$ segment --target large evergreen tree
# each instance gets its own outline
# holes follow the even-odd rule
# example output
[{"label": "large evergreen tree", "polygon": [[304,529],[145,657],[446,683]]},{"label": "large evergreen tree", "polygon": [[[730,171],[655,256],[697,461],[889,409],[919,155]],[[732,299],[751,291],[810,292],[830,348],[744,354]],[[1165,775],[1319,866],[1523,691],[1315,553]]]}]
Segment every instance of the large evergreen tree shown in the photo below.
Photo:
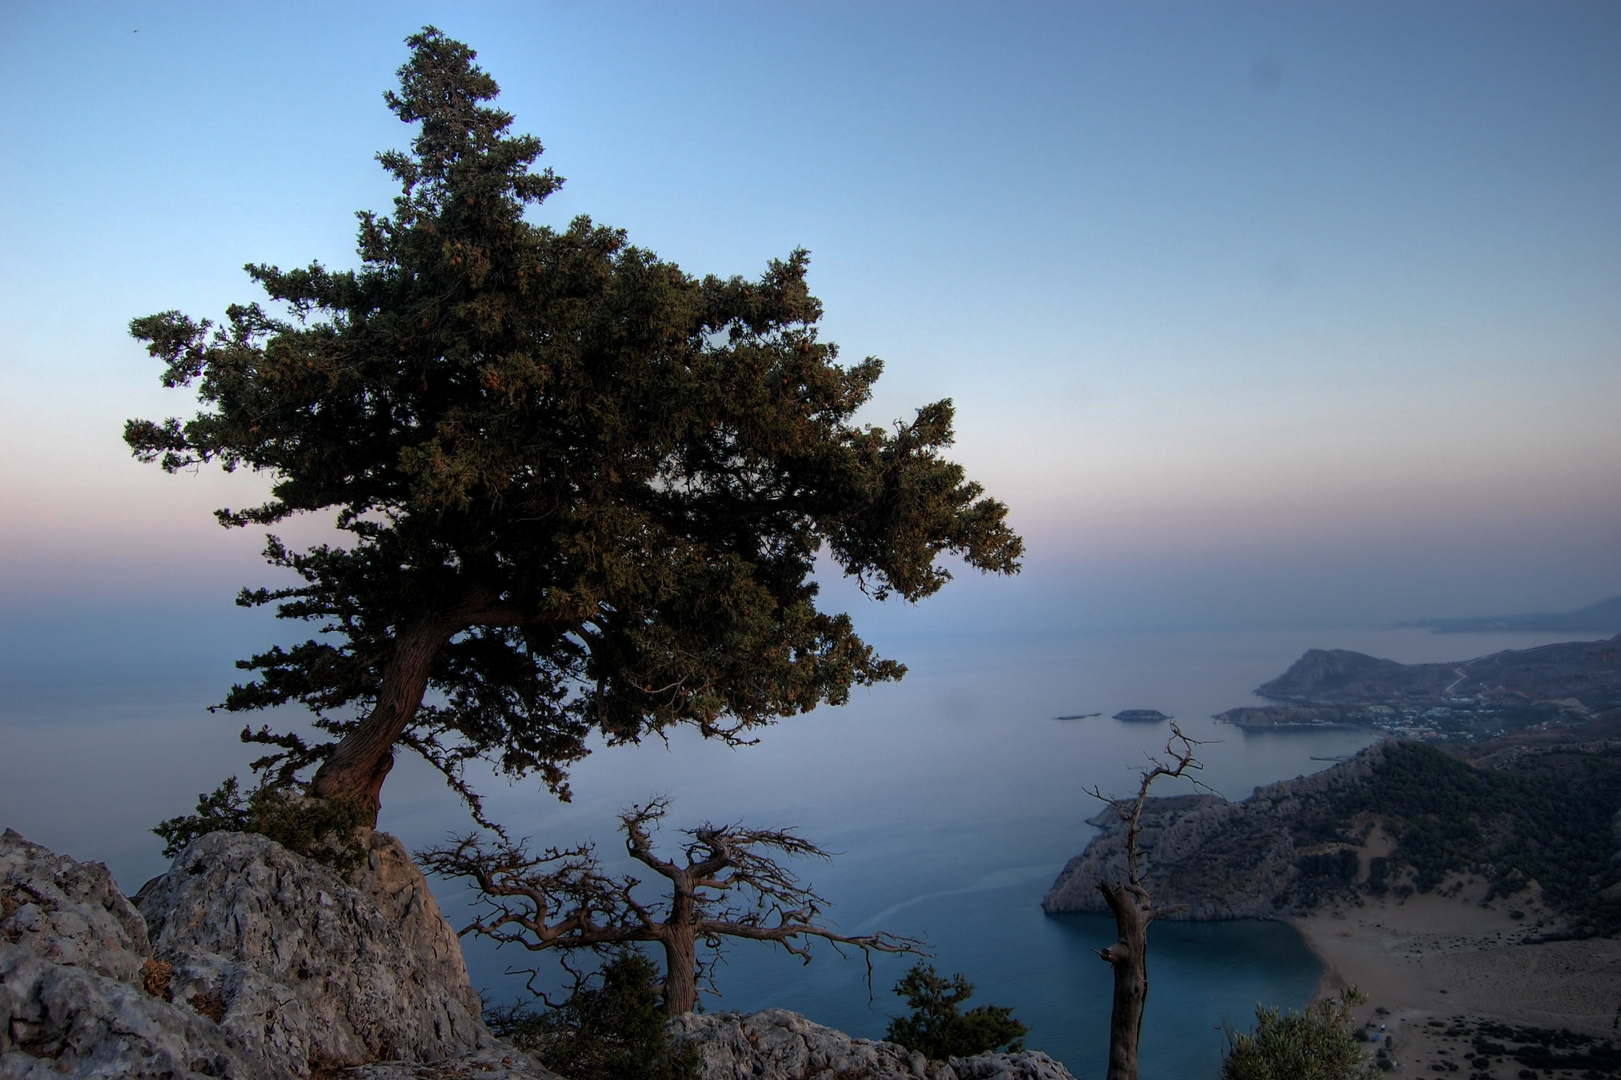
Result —
[{"label": "large evergreen tree", "polygon": [[130,421],[125,437],[138,457],[173,471],[209,462],[267,472],[274,482],[264,505],[217,512],[225,526],[268,525],[301,513],[331,511],[347,542],[292,551],[272,536],[266,558],[303,579],[297,587],[243,593],[240,602],[321,624],[316,638],[243,661],[257,676],[225,699],[232,712],[301,701],[333,740],[312,745],[262,729],[257,739],[279,743],[282,775],[316,763],[312,792],[376,802],[396,744],[419,749],[455,779],[466,760],[483,756],[514,776],[538,771],[560,793],[593,728],[620,742],[683,723],[728,740],[761,723],[846,699],[850,686],[897,678],[905,671],[861,642],[846,615],[818,611],[812,568],[824,550],[872,596],[926,597],[950,578],[936,557],[951,552],[984,571],[1016,572],[1022,543],[1005,523],[1005,510],[940,454],[952,439],[952,403],[934,402],[890,430],[851,423],[882,369],[874,358],[845,368],[815,330],[822,308],[806,289],[804,251],[772,264],[760,279],[694,277],[583,217],[557,231],[524,218],[562,181],[532,167],[543,148],[535,138],[508,134],[511,116],[486,104],[499,90],[466,46],[425,27],[386,102],[403,122],[419,125],[410,151],[379,155],[402,189],[391,215],[360,214],[360,270],[246,268],[274,304],[233,306],[218,328],[173,311],[133,320],[131,330],[165,366],[165,386],[195,386],[201,407],[190,420]]}]

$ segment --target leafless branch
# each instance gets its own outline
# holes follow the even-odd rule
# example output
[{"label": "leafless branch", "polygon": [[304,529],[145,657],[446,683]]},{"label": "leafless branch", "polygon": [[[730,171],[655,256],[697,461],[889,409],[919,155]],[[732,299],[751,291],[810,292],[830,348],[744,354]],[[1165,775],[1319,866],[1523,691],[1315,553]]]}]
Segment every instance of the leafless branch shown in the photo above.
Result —
[{"label": "leafless branch", "polygon": [[[668,881],[668,896],[654,901],[638,897],[639,878],[603,874],[591,844],[530,853],[526,842],[466,836],[418,855],[425,868],[442,877],[469,879],[476,884],[482,911],[462,930],[535,951],[603,948],[633,942],[659,942],[666,951],[665,1002],[672,1015],[694,1007],[697,980],[710,981],[721,942],[727,938],[772,942],[809,963],[813,938],[861,949],[867,957],[870,977],[872,952],[924,954],[922,941],[887,933],[848,936],[819,923],[828,902],[779,861],[800,855],[828,860],[830,853],[790,831],[705,824],[682,833],[688,838],[673,859],[658,855],[652,835],[668,811],[669,799],[660,797],[627,810],[619,817],[628,855]],[[696,955],[699,942],[710,951],[707,959]]]},{"label": "leafless branch", "polygon": [[1142,887],[1139,840],[1142,829],[1141,816],[1152,785],[1161,778],[1189,780],[1198,792],[1213,793],[1212,789],[1191,775],[1202,770],[1204,766],[1196,758],[1197,750],[1206,742],[1190,739],[1173,721],[1163,757],[1148,755],[1149,767],[1141,771],[1139,789],[1134,799],[1119,799],[1105,795],[1095,786],[1086,793],[1109,805],[1127,827],[1125,846],[1128,860],[1128,885],[1137,889]]}]

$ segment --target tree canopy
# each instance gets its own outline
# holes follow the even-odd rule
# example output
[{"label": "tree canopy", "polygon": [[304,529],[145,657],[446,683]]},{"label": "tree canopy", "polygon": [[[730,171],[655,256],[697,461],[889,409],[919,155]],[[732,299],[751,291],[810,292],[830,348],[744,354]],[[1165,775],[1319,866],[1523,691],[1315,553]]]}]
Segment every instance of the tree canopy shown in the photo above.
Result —
[{"label": "tree canopy", "polygon": [[499,92],[470,49],[429,27],[415,35],[388,107],[417,129],[409,151],[378,155],[401,188],[390,214],[359,213],[358,269],[246,267],[268,302],[230,306],[219,326],[172,311],[132,320],[131,331],[163,365],[166,387],[194,387],[200,406],[190,419],[130,420],[124,436],[138,458],[173,472],[207,463],[268,473],[273,485],[264,504],[216,512],[224,526],[271,525],[298,514],[330,512],[345,541],[295,551],[271,535],[265,557],[303,583],[242,593],[242,605],[275,604],[279,617],[320,624],[314,638],[240,662],[255,677],[231,690],[223,706],[234,712],[302,702],[331,739],[315,743],[263,729],[251,737],[280,747],[260,764],[286,778],[318,762],[313,794],[376,801],[397,743],[419,750],[455,780],[467,760],[484,757],[512,776],[536,773],[566,798],[566,765],[583,757],[591,730],[620,743],[683,724],[729,740],[762,723],[847,699],[850,687],[899,678],[905,669],[864,644],[847,615],[819,610],[812,570],[823,552],[874,597],[924,598],[951,577],[936,557],[949,553],[984,571],[1015,573],[1023,545],[1005,521],[1006,510],[941,454],[952,441],[953,404],[938,400],[888,429],[853,422],[882,369],[876,358],[844,367],[816,329],[823,310],[806,286],[807,253],[797,250],[755,279],[694,276],[583,216],[555,229],[526,216],[563,182],[548,169],[535,171],[541,143],[509,132],[512,116],[488,104]]}]

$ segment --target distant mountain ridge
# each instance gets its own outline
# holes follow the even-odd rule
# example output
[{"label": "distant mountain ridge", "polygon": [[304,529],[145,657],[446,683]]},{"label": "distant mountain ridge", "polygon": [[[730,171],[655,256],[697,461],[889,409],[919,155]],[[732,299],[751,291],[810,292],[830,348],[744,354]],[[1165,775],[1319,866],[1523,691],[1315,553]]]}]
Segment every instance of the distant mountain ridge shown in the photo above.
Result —
[{"label": "distant mountain ridge", "polygon": [[1608,709],[1621,709],[1621,636],[1604,640],[1567,642],[1520,650],[1508,650],[1460,662],[1407,664],[1346,650],[1308,649],[1285,673],[1255,689],[1257,694],[1280,704],[1241,706],[1216,715],[1217,720],[1248,729],[1347,727],[1380,729],[1402,737],[1472,741],[1535,728],[1563,727]]},{"label": "distant mountain ridge", "polygon": [[1621,596],[1616,596],[1570,613],[1556,614],[1529,614],[1425,620],[1398,624],[1404,627],[1429,628],[1438,633],[1510,631],[1595,632],[1615,633],[1621,630]]},{"label": "distant mountain ridge", "polygon": [[1505,651],[1459,663],[1405,664],[1345,650],[1308,650],[1287,672],[1256,689],[1264,697],[1297,704],[1359,704],[1408,701],[1421,702],[1576,700],[1591,711],[1621,706],[1621,636],[1602,641],[1561,643],[1529,649]]}]

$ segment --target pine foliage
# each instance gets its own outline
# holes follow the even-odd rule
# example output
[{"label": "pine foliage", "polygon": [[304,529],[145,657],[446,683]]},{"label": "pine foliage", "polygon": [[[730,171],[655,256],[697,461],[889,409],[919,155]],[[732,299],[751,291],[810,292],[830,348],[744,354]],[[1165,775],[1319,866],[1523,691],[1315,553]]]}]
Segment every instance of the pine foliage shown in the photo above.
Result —
[{"label": "pine foliage", "polygon": [[638,952],[629,949],[619,953],[600,971],[600,986],[582,985],[559,1008],[543,1011],[520,1005],[487,1010],[486,1018],[493,1032],[522,1049],[536,1054],[549,1069],[570,1080],[695,1080],[698,1058],[695,1045],[672,1045],[667,1036],[665,1018],[659,1008],[658,972],[654,963]]},{"label": "pine foliage", "polygon": [[892,1017],[884,1038],[933,1060],[972,1056],[1000,1049],[1015,1052],[1022,1049],[1027,1026],[1012,1017],[1013,1008],[993,1005],[981,1005],[964,1013],[959,1010],[976,989],[960,972],[948,978],[939,975],[931,964],[919,962],[894,986],[894,992],[905,999],[912,1012],[908,1017]]},{"label": "pine foliage", "polygon": [[267,302],[232,305],[219,326],[172,310],[133,320],[130,330],[164,366],[164,385],[194,389],[200,408],[190,419],[130,420],[124,435],[137,457],[173,472],[207,464],[266,473],[272,486],[264,504],[217,511],[224,526],[270,525],[300,514],[329,513],[345,540],[297,551],[271,536],[265,558],[301,584],[243,592],[238,602],[320,627],[310,641],[261,652],[238,665],[255,674],[224,700],[232,712],[301,702],[335,741],[313,744],[303,764],[328,760],[336,741],[375,719],[380,755],[397,742],[420,752],[455,780],[469,759],[487,759],[512,776],[535,773],[560,794],[593,729],[613,744],[684,725],[736,742],[753,726],[846,700],[851,687],[899,678],[905,669],[862,642],[847,615],[819,611],[813,571],[826,555],[874,597],[924,598],[952,576],[936,558],[953,554],[985,572],[1016,572],[1023,544],[1005,522],[1006,510],[941,454],[953,441],[951,401],[935,401],[887,429],[854,422],[883,367],[876,358],[845,366],[817,330],[823,307],[807,288],[807,252],[772,261],[759,278],[694,276],[584,216],[557,228],[534,219],[562,178],[533,167],[543,147],[490,103],[499,89],[468,47],[429,27],[416,34],[388,107],[417,130],[410,149],[378,155],[400,188],[391,214],[360,213],[357,269],[246,267]]}]

